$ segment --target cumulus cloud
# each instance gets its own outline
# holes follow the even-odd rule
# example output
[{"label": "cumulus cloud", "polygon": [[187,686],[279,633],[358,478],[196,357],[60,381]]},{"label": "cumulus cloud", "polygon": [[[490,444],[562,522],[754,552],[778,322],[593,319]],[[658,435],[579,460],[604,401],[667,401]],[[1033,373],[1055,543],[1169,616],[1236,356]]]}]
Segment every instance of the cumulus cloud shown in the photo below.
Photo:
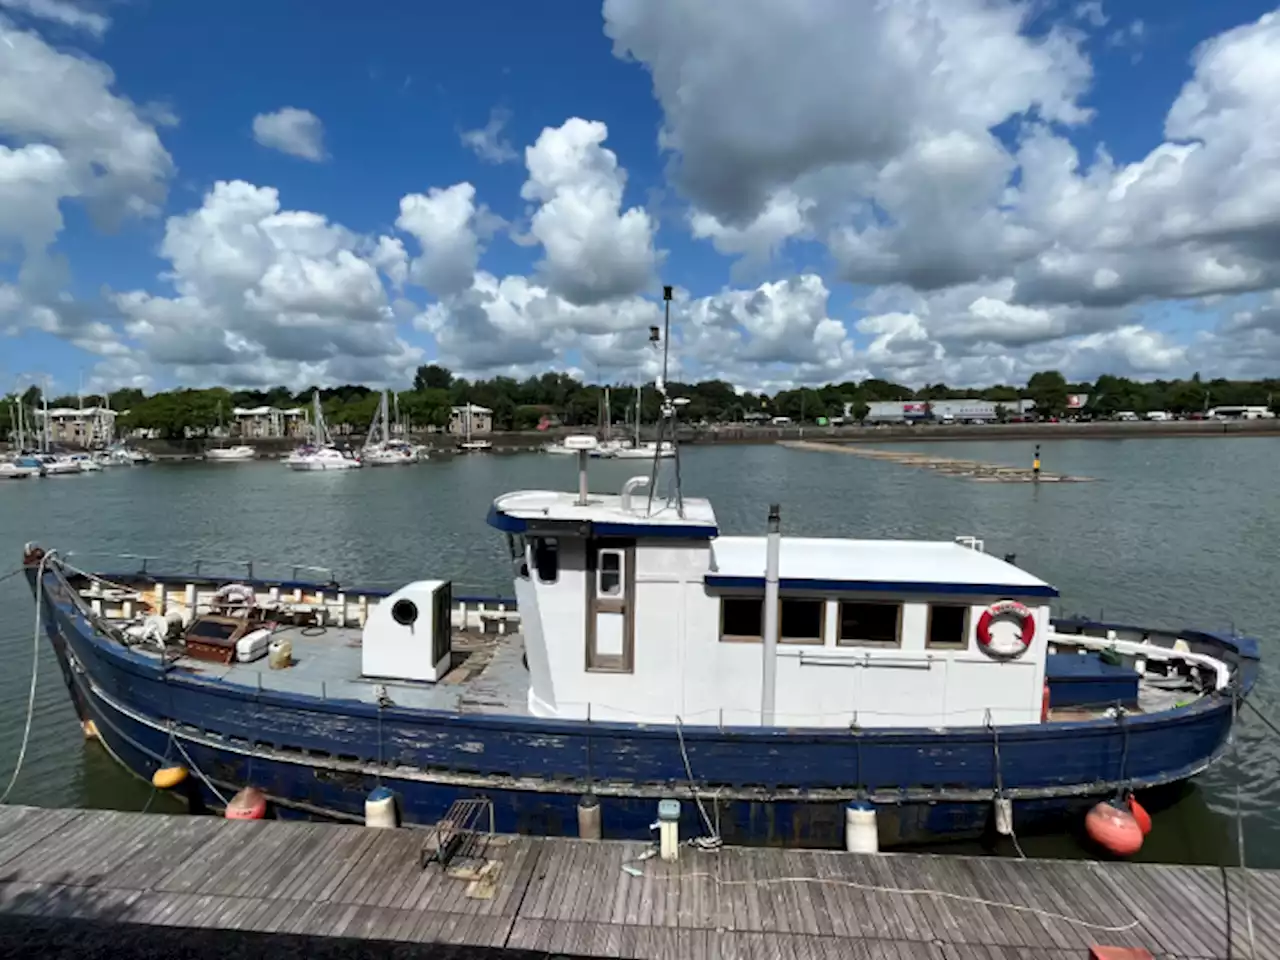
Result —
[{"label": "cumulus cloud", "polygon": [[358,370],[368,382],[401,381],[423,354],[400,339],[379,269],[394,278],[404,266],[403,251],[391,237],[371,242],[313,212],[282,209],[277,190],[238,181],[216,183],[197,210],[169,218],[159,252],[168,262],[175,296],[160,296],[141,290],[113,294],[113,302],[125,320],[124,333],[149,362],[167,365],[190,383],[258,384],[267,381],[302,385],[308,382],[342,379]]},{"label": "cumulus cloud", "polygon": [[326,158],[323,143],[323,125],[319,118],[308,110],[291,107],[284,107],[274,112],[258,114],[254,117],[252,126],[255,141],[262,146],[313,162],[320,162]]},{"label": "cumulus cloud", "polygon": [[604,123],[571,118],[558,128],[546,128],[526,153],[528,177],[520,193],[523,199],[540,203],[532,217],[529,234],[543,246],[544,257],[539,266],[549,288],[572,304],[589,305],[635,294],[652,285],[656,258],[653,244],[654,224],[647,212],[638,206],[622,211],[626,175],[613,152],[601,146],[609,134]]},{"label": "cumulus cloud", "polygon": [[480,253],[479,214],[475,201],[475,189],[472,184],[463,182],[444,189],[433,188],[426,194],[410,194],[401,199],[397,228],[411,235],[417,240],[422,252],[410,265],[409,276],[437,296],[445,297],[462,291],[470,285],[476,270]]},{"label": "cumulus cloud", "polygon": [[101,14],[65,0],[0,0],[0,8],[70,28],[83,31],[99,39],[107,30],[110,24],[110,19]]},{"label": "cumulus cloud", "polygon": [[490,113],[489,119],[483,127],[462,132],[460,136],[461,142],[479,158],[490,163],[499,164],[517,160],[520,156],[508,140],[502,134],[511,116],[510,111],[500,108],[494,108]]}]

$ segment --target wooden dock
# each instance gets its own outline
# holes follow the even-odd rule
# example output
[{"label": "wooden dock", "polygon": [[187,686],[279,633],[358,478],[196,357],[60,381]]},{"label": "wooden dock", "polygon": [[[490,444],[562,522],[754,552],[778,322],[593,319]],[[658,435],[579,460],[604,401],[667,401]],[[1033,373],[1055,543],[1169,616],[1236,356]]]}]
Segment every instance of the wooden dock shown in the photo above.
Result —
[{"label": "wooden dock", "polygon": [[967,960],[971,958],[1081,958],[1092,944],[1144,947],[1159,958],[1249,958],[1249,923],[1258,958],[1280,958],[1280,872],[1199,867],[894,854],[878,856],[739,848],[706,853],[685,847],[677,864],[639,859],[644,844],[498,836],[488,846],[484,864],[460,871],[419,865],[424,832],[276,821],[232,822],[203,817],[0,806],[0,923],[60,919],[120,924],[378,941],[471,945],[488,957],[506,950],[560,955],[664,958],[773,957]]}]

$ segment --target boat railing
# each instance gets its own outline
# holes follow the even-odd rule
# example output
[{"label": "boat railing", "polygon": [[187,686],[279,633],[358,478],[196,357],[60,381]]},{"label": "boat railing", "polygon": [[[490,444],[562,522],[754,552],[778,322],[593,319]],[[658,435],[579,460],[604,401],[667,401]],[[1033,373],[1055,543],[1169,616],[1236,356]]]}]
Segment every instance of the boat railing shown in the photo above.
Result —
[{"label": "boat railing", "polygon": [[265,571],[290,571],[290,581],[299,581],[305,578],[321,583],[330,583],[335,581],[334,571],[330,568],[304,564],[275,563],[248,559],[216,558],[191,556],[180,558],[157,555],[145,555],[129,553],[103,553],[91,551],[69,553],[65,555],[81,564],[85,557],[106,560],[123,560],[137,563],[138,567],[132,572],[142,575],[159,573],[168,574],[188,574],[195,577],[214,575],[215,569],[228,570],[233,569],[248,579],[269,579],[263,575]]}]

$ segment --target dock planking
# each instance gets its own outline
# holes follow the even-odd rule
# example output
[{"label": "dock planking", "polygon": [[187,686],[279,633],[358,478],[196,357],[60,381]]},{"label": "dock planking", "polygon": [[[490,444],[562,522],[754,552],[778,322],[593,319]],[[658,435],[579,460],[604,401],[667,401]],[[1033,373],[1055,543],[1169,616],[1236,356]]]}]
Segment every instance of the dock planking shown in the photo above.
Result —
[{"label": "dock planking", "polygon": [[838,852],[735,848],[706,853],[687,848],[675,864],[647,858],[645,843],[518,837],[495,837],[486,851],[490,874],[481,882],[419,865],[422,832],[296,822],[229,822],[209,818],[0,806],[0,915],[13,919],[66,920],[371,941],[453,945],[587,956],[687,958],[757,956],[934,958],[938,960],[1086,956],[1092,943],[1145,948],[1158,957],[1213,960],[1250,956],[1280,960],[1280,872],[1172,865],[1008,860],[919,854],[857,855]]}]

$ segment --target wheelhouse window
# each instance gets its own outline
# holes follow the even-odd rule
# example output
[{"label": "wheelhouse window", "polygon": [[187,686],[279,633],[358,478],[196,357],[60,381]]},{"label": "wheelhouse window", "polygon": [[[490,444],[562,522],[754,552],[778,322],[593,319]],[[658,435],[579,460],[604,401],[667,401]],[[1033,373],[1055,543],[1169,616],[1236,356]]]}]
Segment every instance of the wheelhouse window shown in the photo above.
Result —
[{"label": "wheelhouse window", "polygon": [[838,644],[849,646],[896,646],[900,645],[901,604],[888,602],[865,602],[843,601],[839,605],[838,627]]},{"label": "wheelhouse window", "polygon": [[968,645],[969,608],[962,605],[934,604],[929,607],[927,647],[943,649],[965,649]]},{"label": "wheelhouse window", "polygon": [[527,558],[527,544],[524,535],[507,534],[507,541],[511,560],[517,577],[525,580],[529,579],[529,572]]},{"label": "wheelhouse window", "polygon": [[557,538],[539,537],[532,540],[532,551],[533,563],[540,583],[554,583],[558,580],[559,560],[559,543]]},{"label": "wheelhouse window", "polygon": [[599,551],[598,562],[598,582],[597,597],[621,597],[623,592],[623,555],[621,550],[608,549]]},{"label": "wheelhouse window", "polygon": [[726,641],[761,641],[763,632],[763,599],[755,597],[723,597],[721,601],[721,640]]},{"label": "wheelhouse window", "polygon": [[780,624],[780,642],[791,644],[812,644],[821,645],[824,641],[825,602],[820,599],[781,598],[779,616]]}]

